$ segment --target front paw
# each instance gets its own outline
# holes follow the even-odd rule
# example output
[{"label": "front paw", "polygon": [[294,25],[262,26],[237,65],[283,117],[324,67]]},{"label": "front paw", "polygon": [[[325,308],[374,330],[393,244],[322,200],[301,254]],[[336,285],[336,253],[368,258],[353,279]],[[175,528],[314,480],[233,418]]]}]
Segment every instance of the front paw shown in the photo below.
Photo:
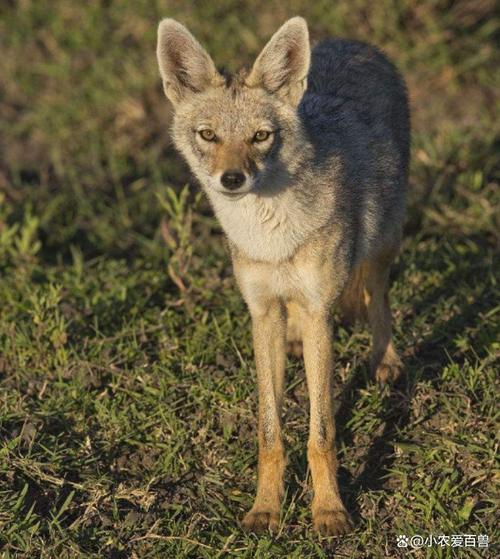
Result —
[{"label": "front paw", "polygon": [[327,536],[337,536],[348,533],[352,530],[352,522],[348,514],[345,510],[319,510],[313,514],[313,523],[314,529],[322,535]]},{"label": "front paw", "polygon": [[279,511],[265,511],[259,510],[257,511],[251,510],[244,518],[242,522],[243,527],[246,531],[260,533],[270,530],[277,533],[279,525]]}]

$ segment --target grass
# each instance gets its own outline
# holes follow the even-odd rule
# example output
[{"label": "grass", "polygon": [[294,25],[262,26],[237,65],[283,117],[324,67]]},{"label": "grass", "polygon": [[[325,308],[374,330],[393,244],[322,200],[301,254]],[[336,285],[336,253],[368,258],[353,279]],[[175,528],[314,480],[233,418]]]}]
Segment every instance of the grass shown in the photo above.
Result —
[{"label": "grass", "polygon": [[[500,168],[498,21],[492,1],[312,1],[275,2],[226,0],[214,3],[127,1],[77,3],[58,0],[47,3],[26,0],[1,7],[0,112],[0,552],[2,558],[311,557],[494,557],[498,552],[497,508],[498,482],[498,212]],[[278,536],[244,535],[237,522],[253,502],[256,458],[256,393],[248,317],[233,280],[221,231],[196,187],[188,186],[189,172],[172,150],[168,134],[169,108],[161,93],[154,55],[156,23],[164,15],[179,17],[206,44],[218,63],[231,67],[250,62],[275,28],[296,12],[307,17],[314,39],[332,34],[368,40],[385,49],[406,76],[411,94],[414,128],[409,212],[403,251],[395,267],[392,294],[397,344],[405,358],[408,384],[389,394],[380,392],[367,371],[369,337],[363,325],[348,331],[339,326],[335,340],[338,442],[342,492],[357,525],[354,533],[340,539],[320,539],[310,531],[310,484],[305,455],[308,407],[302,362],[291,360],[288,365],[285,416],[288,457],[287,492]],[[490,549],[428,548],[412,552],[397,548],[396,534],[489,534]]]}]

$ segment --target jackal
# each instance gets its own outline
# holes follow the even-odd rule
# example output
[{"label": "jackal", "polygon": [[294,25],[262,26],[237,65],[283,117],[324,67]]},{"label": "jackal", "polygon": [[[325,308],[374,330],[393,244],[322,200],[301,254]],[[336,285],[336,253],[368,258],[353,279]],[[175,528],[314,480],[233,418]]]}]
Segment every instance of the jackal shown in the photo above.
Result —
[{"label": "jackal", "polygon": [[392,342],[388,286],[389,268],[400,247],[405,210],[409,153],[409,112],[405,85],[392,64],[376,48],[360,42],[334,39],[322,41],[311,52],[306,21],[294,16],[275,33],[249,70],[229,75],[217,71],[211,58],[184,26],[169,18],[159,24],[157,56],[165,93],[174,106],[172,132],[175,145],[187,161],[207,195],[226,234],[238,285],[251,313],[259,399],[259,444],[257,498],[243,521],[243,527],[254,531],[278,528],[285,462],[281,430],[281,411],[287,343],[295,352],[302,348],[310,400],[310,431],[308,455],[314,490],[312,512],[314,528],[326,535],[346,533],[352,523],[340,497],[336,476],[335,429],[332,407],[332,309],[336,305],[353,315],[366,315],[374,336],[371,363],[376,379],[383,384],[397,379],[403,367]]}]

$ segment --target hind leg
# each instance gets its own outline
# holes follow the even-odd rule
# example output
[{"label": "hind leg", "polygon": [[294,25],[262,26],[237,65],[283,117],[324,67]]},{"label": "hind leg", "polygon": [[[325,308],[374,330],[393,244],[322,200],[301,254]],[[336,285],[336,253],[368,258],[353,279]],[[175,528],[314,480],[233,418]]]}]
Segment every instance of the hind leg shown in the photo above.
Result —
[{"label": "hind leg", "polygon": [[297,306],[293,303],[288,303],[286,307],[287,317],[287,327],[286,342],[287,340],[286,348],[288,353],[297,357],[301,357],[303,353],[302,335],[300,323],[299,310]]},{"label": "hind leg", "polygon": [[402,369],[402,363],[394,347],[392,340],[392,318],[389,304],[388,287],[389,269],[393,258],[382,258],[369,264],[367,268],[367,274],[365,280],[364,297],[369,321],[373,338],[373,343],[371,359],[371,367],[377,381],[382,384],[394,382],[400,376]]}]

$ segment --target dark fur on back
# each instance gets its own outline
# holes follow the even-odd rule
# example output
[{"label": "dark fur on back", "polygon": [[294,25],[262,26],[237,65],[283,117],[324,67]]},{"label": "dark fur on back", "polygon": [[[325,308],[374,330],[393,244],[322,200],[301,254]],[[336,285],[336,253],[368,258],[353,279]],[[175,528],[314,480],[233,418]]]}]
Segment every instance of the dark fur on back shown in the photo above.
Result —
[{"label": "dark fur on back", "polygon": [[357,239],[352,249],[355,260],[362,259],[368,254],[390,244],[398,245],[405,211],[410,139],[409,109],[405,85],[392,63],[375,47],[357,41],[338,39],[321,41],[313,50],[307,88],[299,107],[299,114],[315,151],[315,156],[319,166],[335,159],[341,162],[343,180],[330,186],[335,191],[337,220],[350,230],[350,239]]},{"label": "dark fur on back", "polygon": [[302,104],[306,108],[312,96],[330,96],[331,106],[334,112],[331,116],[338,119],[351,119],[356,115],[357,119],[372,130],[374,134],[390,131],[407,170],[408,166],[410,139],[410,129],[407,93],[404,83],[394,66],[379,49],[373,46],[359,41],[340,39],[329,39],[318,43],[312,51],[311,63],[306,94]]},{"label": "dark fur on back", "polygon": [[[362,42],[346,39],[327,39],[317,44],[312,51],[307,90],[302,101],[302,106],[306,124],[310,114],[309,105],[316,102],[317,97],[328,98],[329,116],[333,119],[355,125],[356,121],[370,129],[370,135],[376,137],[389,131],[400,154],[404,169],[407,173],[410,147],[410,118],[406,88],[404,82],[394,66],[383,53],[375,47]],[[315,119],[310,124],[317,124],[319,120]]]}]

